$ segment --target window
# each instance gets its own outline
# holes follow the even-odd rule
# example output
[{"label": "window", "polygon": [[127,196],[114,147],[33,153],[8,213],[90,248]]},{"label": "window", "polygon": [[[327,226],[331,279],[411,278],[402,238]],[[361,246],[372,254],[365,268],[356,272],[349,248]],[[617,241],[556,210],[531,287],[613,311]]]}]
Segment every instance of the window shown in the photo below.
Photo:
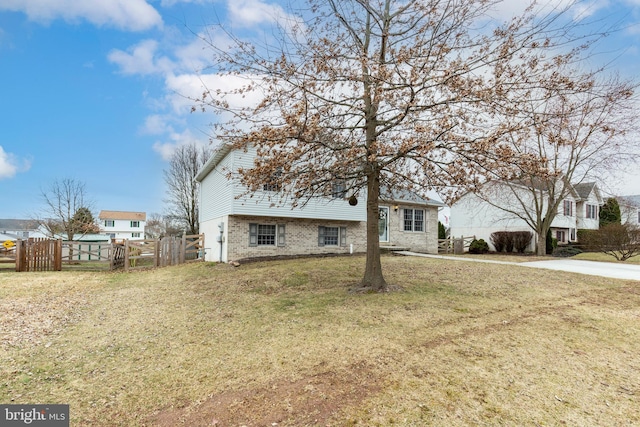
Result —
[{"label": "window", "polygon": [[275,172],[263,185],[263,190],[266,191],[276,192],[280,191],[280,178],[282,174],[282,167],[278,167]]},{"label": "window", "polygon": [[140,226],[140,222],[138,221],[131,221],[130,224],[131,228],[139,228]]},{"label": "window", "polygon": [[568,200],[564,200],[563,205],[563,214],[566,216],[573,216],[573,202]]},{"label": "window", "polygon": [[412,209],[404,209],[404,231],[409,231],[420,232],[424,231],[424,210]]},{"label": "window", "polygon": [[598,210],[596,205],[591,205],[587,204],[586,207],[586,218],[593,219],[597,219],[597,214]]},{"label": "window", "polygon": [[346,198],[346,183],[344,180],[341,179],[333,181],[332,186],[332,197],[335,198]]},{"label": "window", "polygon": [[575,241],[576,239],[576,230],[575,228],[571,228],[570,231],[570,241]]},{"label": "window", "polygon": [[330,227],[320,226],[318,229],[318,246],[346,246],[346,227]]},{"label": "window", "polygon": [[105,220],[105,227],[114,227],[115,223],[114,225],[114,220]]},{"label": "window", "polygon": [[257,242],[258,246],[268,245],[275,246],[276,226],[274,225],[258,225],[257,238]]},{"label": "window", "polygon": [[566,234],[564,230],[557,230],[556,233],[556,238],[558,242],[559,243],[563,243],[566,241],[565,238]]},{"label": "window", "polygon": [[132,233],[132,238],[139,238],[141,237],[141,233],[137,232],[133,232],[135,233]]},{"label": "window", "polygon": [[285,246],[285,224],[253,224],[249,224],[249,246],[277,246]]}]

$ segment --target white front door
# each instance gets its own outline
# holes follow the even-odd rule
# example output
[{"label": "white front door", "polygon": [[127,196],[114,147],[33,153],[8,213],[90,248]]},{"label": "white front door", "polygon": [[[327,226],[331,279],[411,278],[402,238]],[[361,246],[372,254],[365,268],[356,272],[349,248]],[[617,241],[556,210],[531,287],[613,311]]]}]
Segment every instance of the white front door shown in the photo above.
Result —
[{"label": "white front door", "polygon": [[389,242],[389,207],[379,207],[379,242]]}]

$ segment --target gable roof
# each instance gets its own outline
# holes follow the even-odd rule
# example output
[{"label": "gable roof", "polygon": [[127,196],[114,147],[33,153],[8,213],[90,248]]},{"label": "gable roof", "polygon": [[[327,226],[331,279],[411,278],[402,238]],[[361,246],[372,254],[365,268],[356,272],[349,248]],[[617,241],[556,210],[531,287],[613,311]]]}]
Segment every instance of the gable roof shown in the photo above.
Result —
[{"label": "gable roof", "polygon": [[117,211],[113,211],[101,210],[99,216],[99,220],[131,220],[146,221],[146,212]]},{"label": "gable roof", "polygon": [[589,182],[587,183],[582,183],[576,184],[573,186],[580,199],[588,199],[589,195],[595,190],[597,191],[596,183],[594,182]]}]

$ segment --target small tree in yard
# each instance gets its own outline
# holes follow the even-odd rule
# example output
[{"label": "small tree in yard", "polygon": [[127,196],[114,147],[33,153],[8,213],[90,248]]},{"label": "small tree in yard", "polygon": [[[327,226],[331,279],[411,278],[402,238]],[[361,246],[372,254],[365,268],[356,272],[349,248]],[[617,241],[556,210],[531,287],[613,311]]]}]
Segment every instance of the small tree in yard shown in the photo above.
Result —
[{"label": "small tree in yard", "polygon": [[640,255],[640,228],[629,224],[611,223],[599,229],[590,231],[586,236],[585,246],[589,249],[604,253],[611,256],[620,261],[624,261],[632,257]]},{"label": "small tree in yard", "polygon": [[619,204],[616,198],[608,198],[605,203],[600,209],[599,218],[599,226],[603,227],[609,224],[621,224],[621,212]]},{"label": "small tree in yard", "polygon": [[444,225],[439,221],[438,222],[438,239],[442,239],[440,240],[446,239],[446,230]]},{"label": "small tree in yard", "polygon": [[58,233],[65,233],[67,240],[74,240],[75,236],[99,232],[99,228],[95,221],[90,209],[91,204],[88,200],[84,183],[71,178],[67,178],[60,180],[54,180],[51,184],[48,189],[42,191],[42,196],[46,204],[44,215],[47,219],[39,220],[40,223],[48,232],[52,236]]},{"label": "small tree in yard", "polygon": [[[386,0],[311,0],[309,7],[277,20],[280,28],[263,33],[266,43],[242,40],[226,32],[234,47],[221,47],[216,38],[206,40],[215,54],[212,81],[243,82],[232,88],[206,89],[195,108],[212,109],[227,120],[215,124],[216,138],[238,149],[256,148],[257,156],[253,167],[240,169],[240,181],[252,193],[277,174],[279,179],[280,200],[291,201],[294,207],[313,197],[330,195],[333,181],[340,180],[355,197],[366,198],[367,220],[366,262],[364,276],[357,290],[384,291],[388,288],[381,269],[379,241],[379,203],[381,187],[410,191],[426,197],[427,188],[448,188],[450,197],[481,182],[487,171],[499,169],[522,156],[517,147],[496,144],[520,128],[532,126],[525,120],[501,120],[516,113],[511,95],[516,88],[522,97],[539,87],[564,88],[567,76],[554,72],[561,65],[577,61],[579,49],[562,52],[572,42],[572,26],[561,18],[568,8],[537,16],[533,8],[504,25],[487,26],[492,9],[501,2],[488,0],[458,2],[429,0],[400,1]],[[254,105],[241,105],[234,100],[256,96],[260,97]]]}]

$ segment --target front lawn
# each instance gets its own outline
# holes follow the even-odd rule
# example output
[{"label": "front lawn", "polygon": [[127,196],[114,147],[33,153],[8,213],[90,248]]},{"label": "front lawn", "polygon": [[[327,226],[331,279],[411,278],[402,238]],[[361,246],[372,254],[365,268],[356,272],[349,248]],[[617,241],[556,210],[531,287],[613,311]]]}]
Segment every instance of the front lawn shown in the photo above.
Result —
[{"label": "front lawn", "polygon": [[69,403],[73,426],[269,426],[580,425],[639,425],[640,413],[640,282],[622,281],[507,265],[464,263],[437,259],[385,256],[382,263],[388,281],[405,289],[388,294],[352,294],[347,291],[363,274],[363,256],[250,263],[239,267],[202,263],[127,273],[65,271],[53,273],[0,273],[0,403]]}]

